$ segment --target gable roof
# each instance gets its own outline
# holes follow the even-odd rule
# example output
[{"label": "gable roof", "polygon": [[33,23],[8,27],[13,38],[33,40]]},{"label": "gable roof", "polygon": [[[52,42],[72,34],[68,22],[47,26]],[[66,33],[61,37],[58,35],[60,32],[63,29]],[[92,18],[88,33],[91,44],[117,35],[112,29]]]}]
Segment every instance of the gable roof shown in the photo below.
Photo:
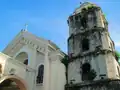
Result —
[{"label": "gable roof", "polygon": [[[8,55],[13,48],[14,48],[16,44],[20,44],[20,41],[24,40],[22,39],[28,40],[29,43],[33,43],[34,45],[39,46],[42,44],[42,46],[46,46],[47,45],[56,50],[60,48],[55,44],[49,40],[44,39],[36,36],[25,30],[21,30],[16,36],[7,46],[3,51],[3,53],[7,54]],[[23,45],[25,44],[21,44],[21,48]]]}]

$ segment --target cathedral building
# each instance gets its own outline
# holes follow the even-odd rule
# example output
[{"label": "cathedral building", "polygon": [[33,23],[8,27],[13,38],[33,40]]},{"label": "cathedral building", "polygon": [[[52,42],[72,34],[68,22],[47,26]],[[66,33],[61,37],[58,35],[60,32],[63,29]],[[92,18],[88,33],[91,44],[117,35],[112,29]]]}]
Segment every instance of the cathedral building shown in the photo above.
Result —
[{"label": "cathedral building", "polygon": [[0,52],[0,90],[64,90],[64,87],[66,83],[65,71],[65,67],[63,63],[61,63],[62,58],[65,56],[65,52],[64,54],[54,43],[49,40],[46,40],[42,38],[40,38],[32,34],[25,30],[22,30],[7,46],[3,51],[4,52]]},{"label": "cathedral building", "polygon": [[46,40],[42,38],[40,38],[32,34],[25,30],[21,30],[21,31],[7,46],[3,51],[4,52],[0,52],[0,90],[120,90],[120,66],[118,62],[118,58],[116,57],[115,50],[114,42],[112,40],[108,31],[108,23],[105,17],[101,8],[97,5],[89,2],[85,2],[80,5],[80,7],[76,8],[72,15],[70,15],[67,21],[69,27],[68,50],[68,56],[59,49],[54,43],[49,40]]}]

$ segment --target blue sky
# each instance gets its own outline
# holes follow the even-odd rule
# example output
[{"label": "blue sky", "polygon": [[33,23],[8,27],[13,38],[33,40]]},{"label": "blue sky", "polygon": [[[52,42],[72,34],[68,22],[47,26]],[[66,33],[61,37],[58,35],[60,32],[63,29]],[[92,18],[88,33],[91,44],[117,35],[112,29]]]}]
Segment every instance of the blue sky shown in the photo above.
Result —
[{"label": "blue sky", "polygon": [[[0,41],[0,50],[2,51],[9,42],[19,33],[22,28],[24,28],[24,24],[27,23],[28,25],[28,31],[40,37],[42,37],[51,40],[57,44],[62,50],[66,52],[67,50],[67,41],[66,43],[68,36],[68,28],[67,21],[66,21],[68,17],[74,10],[74,9],[78,7],[81,0],[1,0],[0,3],[0,27],[1,31],[0,36],[1,40]],[[120,51],[120,34],[119,36],[120,30],[120,12],[119,7],[120,9],[120,4],[119,0],[96,0],[88,0],[100,5],[106,15],[106,17],[109,22],[109,28],[110,34],[113,40],[115,41],[116,47],[117,50]]]}]

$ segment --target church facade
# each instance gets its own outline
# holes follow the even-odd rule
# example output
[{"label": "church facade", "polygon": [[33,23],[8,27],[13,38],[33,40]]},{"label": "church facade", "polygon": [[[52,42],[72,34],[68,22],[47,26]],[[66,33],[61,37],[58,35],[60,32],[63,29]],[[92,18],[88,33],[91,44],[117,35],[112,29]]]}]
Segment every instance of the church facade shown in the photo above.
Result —
[{"label": "church facade", "polygon": [[66,83],[65,70],[65,66],[61,62],[62,59],[65,55],[54,43],[49,40],[44,40],[46,39],[39,38],[25,30],[21,30],[21,31],[8,45],[0,54],[0,90],[64,90],[64,86]]}]

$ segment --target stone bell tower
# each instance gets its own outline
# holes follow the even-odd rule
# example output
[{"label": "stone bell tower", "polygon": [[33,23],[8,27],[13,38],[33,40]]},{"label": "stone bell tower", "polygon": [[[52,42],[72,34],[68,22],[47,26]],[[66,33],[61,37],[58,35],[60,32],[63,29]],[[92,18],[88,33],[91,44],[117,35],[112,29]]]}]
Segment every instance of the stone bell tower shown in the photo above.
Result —
[{"label": "stone bell tower", "polygon": [[118,63],[115,57],[115,52],[114,43],[111,39],[108,30],[108,23],[106,20],[100,7],[94,4],[88,2],[84,2],[86,3],[81,4],[81,6],[76,9],[73,14],[69,16],[68,21],[69,29],[68,48],[69,58],[70,62],[68,68],[68,83],[71,84],[75,84],[91,80],[93,81],[97,80],[106,79],[118,79],[120,78],[120,74],[119,70],[120,68]]}]

